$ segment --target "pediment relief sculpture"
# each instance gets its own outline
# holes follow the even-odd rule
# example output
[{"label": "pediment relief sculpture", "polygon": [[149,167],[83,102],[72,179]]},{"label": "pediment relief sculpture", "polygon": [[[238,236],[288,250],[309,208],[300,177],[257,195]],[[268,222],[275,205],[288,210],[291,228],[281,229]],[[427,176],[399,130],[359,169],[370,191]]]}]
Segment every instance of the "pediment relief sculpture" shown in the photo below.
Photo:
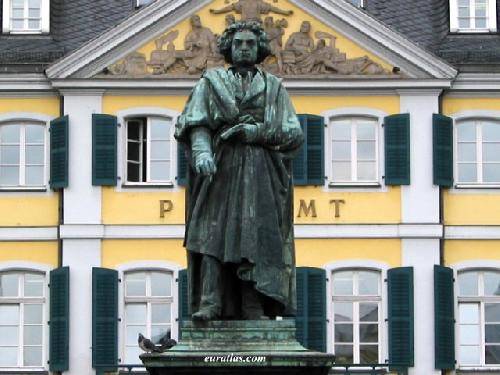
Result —
[{"label": "pediment relief sculpture", "polygon": [[[322,31],[315,31],[313,39],[311,22],[303,21],[298,31],[291,33],[285,42],[285,30],[290,26],[286,17],[294,14],[292,10],[283,9],[262,0],[239,0],[219,9],[210,9],[211,14],[225,14],[224,22],[226,27],[237,21],[236,15],[246,21],[256,21],[261,23],[268,37],[272,54],[261,64],[263,69],[280,76],[334,76],[357,75],[375,75],[394,76],[395,74],[387,70],[367,56],[350,58],[336,47],[336,37],[330,33]],[[218,35],[209,28],[204,26],[199,15],[193,15],[190,19],[191,29],[184,38],[183,50],[177,49],[174,42],[179,36],[179,31],[173,30],[155,40],[155,48],[148,57],[145,53],[134,52],[102,72],[106,75],[127,77],[170,76],[199,76],[204,70],[224,65],[224,60],[218,50]],[[271,13],[280,15],[285,17],[277,19]]]}]

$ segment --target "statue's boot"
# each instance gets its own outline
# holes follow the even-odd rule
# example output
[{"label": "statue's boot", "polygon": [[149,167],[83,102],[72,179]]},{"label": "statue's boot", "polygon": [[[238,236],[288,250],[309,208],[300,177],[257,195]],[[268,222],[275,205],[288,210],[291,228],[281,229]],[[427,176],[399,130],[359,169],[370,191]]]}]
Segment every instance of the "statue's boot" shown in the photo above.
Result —
[{"label": "statue's boot", "polygon": [[222,305],[221,294],[222,290],[221,277],[221,263],[216,259],[208,255],[203,255],[201,267],[202,292],[200,298],[200,306],[198,311],[192,314],[192,319],[200,321],[216,320],[221,317]]},{"label": "statue's boot", "polygon": [[265,316],[261,297],[258,291],[254,289],[254,284],[249,282],[242,282],[242,316],[244,320],[262,320],[269,319],[269,317]]}]

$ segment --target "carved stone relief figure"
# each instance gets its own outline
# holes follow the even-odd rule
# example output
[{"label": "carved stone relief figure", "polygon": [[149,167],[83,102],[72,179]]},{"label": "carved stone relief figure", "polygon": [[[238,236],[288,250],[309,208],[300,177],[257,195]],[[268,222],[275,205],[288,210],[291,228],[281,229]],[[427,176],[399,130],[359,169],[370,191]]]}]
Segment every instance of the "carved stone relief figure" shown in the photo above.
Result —
[{"label": "carved stone relief figure", "polygon": [[194,74],[199,73],[205,69],[210,58],[213,56],[218,54],[217,49],[216,38],[210,29],[202,26],[201,20],[198,15],[193,15],[191,19],[192,30],[187,35],[184,42],[185,52],[184,63],[186,64],[188,74]]},{"label": "carved stone relief figure", "polygon": [[147,61],[145,55],[141,53],[135,52],[126,57],[125,59],[118,63],[114,65],[109,69],[110,73],[117,75],[123,75],[127,74],[134,75],[143,75],[147,74]]},{"label": "carved stone relief figure", "polygon": [[311,26],[310,21],[303,21],[299,32],[293,32],[286,44],[283,54],[284,66],[283,74],[305,74],[311,72],[315,62],[312,53],[315,47],[313,38],[310,36]]},{"label": "carved stone relief figure", "polygon": [[[176,52],[174,43],[172,42],[179,36],[179,31],[175,30],[161,37],[155,41],[156,50],[152,51],[149,63],[148,64],[153,70],[153,74],[163,74],[167,72],[177,61],[179,56]],[[167,43],[167,50],[164,50],[163,47]]]},{"label": "carved stone relief figure", "polygon": [[238,0],[237,2],[226,6],[220,9],[210,9],[211,14],[222,14],[227,13],[234,12],[241,15],[241,21],[255,21],[262,24],[261,15],[265,14],[274,13],[287,16],[294,14],[292,10],[284,10],[275,6],[274,6],[263,0]]},{"label": "carved stone relief figure", "polygon": [[274,21],[273,17],[266,17],[264,21],[264,28],[268,37],[270,46],[271,52],[270,56],[265,60],[263,64],[268,71],[272,72],[279,73],[283,71],[283,60],[282,53],[284,29],[288,26],[288,21],[285,19]]}]

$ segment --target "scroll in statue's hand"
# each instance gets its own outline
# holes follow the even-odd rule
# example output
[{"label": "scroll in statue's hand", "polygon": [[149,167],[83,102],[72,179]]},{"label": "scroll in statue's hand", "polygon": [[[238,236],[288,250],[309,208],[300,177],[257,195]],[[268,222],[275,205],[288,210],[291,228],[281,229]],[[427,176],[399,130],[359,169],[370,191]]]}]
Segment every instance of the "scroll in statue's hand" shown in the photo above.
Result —
[{"label": "scroll in statue's hand", "polygon": [[221,134],[221,138],[224,140],[234,139],[238,139],[245,143],[254,143],[258,136],[258,126],[255,124],[248,124],[242,123],[237,125],[236,125],[229,129],[225,131]]}]

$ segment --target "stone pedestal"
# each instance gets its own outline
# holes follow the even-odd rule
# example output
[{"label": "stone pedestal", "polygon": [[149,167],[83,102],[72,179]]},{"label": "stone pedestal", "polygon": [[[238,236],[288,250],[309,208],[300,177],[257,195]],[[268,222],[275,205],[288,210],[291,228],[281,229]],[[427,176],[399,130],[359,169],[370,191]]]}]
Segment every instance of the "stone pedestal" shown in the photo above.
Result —
[{"label": "stone pedestal", "polygon": [[272,321],[258,320],[260,321],[217,321],[202,323],[184,322],[182,326],[182,336],[177,346],[162,354],[154,353],[141,355],[141,359],[151,375],[209,375],[227,374],[236,375],[242,374],[249,375],[257,374],[296,375],[302,374],[313,375],[326,375],[334,363],[334,356],[327,354],[310,351],[301,346],[295,338],[295,324],[294,320]]}]

